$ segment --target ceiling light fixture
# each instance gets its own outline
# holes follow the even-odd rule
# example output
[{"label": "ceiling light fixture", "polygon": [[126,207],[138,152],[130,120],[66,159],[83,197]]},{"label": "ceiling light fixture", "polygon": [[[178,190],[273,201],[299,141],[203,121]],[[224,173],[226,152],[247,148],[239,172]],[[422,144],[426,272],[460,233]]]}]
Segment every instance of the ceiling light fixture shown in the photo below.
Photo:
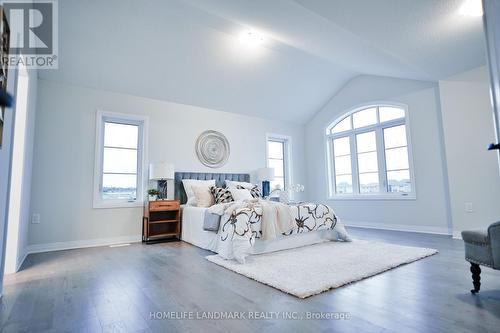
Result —
[{"label": "ceiling light fixture", "polygon": [[480,0],[465,0],[459,10],[460,15],[467,16],[478,17],[483,15],[482,1]]},{"label": "ceiling light fixture", "polygon": [[263,35],[255,31],[244,31],[240,36],[240,41],[246,45],[251,46],[255,46],[263,44],[265,41],[265,39]]}]

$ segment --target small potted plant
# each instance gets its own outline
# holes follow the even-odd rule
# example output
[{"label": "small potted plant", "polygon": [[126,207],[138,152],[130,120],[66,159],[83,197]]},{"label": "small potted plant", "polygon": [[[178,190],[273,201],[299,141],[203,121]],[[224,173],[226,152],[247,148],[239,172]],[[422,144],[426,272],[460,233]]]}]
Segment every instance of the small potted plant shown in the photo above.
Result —
[{"label": "small potted plant", "polygon": [[160,194],[158,190],[156,189],[149,189],[148,192],[149,197],[149,201],[156,201],[158,197],[159,193]]}]

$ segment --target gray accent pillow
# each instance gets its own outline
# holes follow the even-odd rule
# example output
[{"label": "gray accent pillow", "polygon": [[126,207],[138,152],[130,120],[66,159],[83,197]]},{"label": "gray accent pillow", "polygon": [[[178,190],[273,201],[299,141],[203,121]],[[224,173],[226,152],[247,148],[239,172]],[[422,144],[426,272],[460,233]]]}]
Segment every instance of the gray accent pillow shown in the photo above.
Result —
[{"label": "gray accent pillow", "polygon": [[207,231],[211,231],[218,232],[220,223],[221,216],[216,214],[209,213],[207,209],[204,218],[203,229]]}]

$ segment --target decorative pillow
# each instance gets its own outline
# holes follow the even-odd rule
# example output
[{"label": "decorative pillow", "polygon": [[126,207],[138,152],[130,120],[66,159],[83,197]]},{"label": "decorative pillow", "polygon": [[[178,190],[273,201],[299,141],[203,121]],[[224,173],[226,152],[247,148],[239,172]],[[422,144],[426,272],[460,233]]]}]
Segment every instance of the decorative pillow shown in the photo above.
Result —
[{"label": "decorative pillow", "polygon": [[187,197],[187,205],[196,206],[196,198],[193,190],[193,186],[205,186],[210,189],[210,186],[215,186],[215,180],[203,180],[187,179],[183,179],[182,181]]},{"label": "decorative pillow", "polygon": [[225,180],[226,188],[237,188],[237,186],[241,186],[249,190],[255,186],[254,184],[246,182],[241,182],[235,181]]},{"label": "decorative pillow", "polygon": [[[262,197],[261,192],[258,186],[259,185],[255,185],[250,189],[250,193],[253,198],[260,198]],[[240,185],[237,185],[237,189],[248,189]]]},{"label": "decorative pillow", "polygon": [[216,187],[217,186],[211,186],[210,188],[210,192],[211,192],[214,198],[215,204],[226,203],[234,201],[233,197],[229,189]]},{"label": "decorative pillow", "polygon": [[214,197],[211,192],[209,187],[203,186],[193,186],[192,188],[194,192],[196,200],[197,207],[210,207],[215,204],[214,203]]},{"label": "decorative pillow", "polygon": [[252,199],[252,196],[249,190],[247,189],[238,189],[232,188],[228,190],[231,192],[234,201],[241,201],[245,200]]}]

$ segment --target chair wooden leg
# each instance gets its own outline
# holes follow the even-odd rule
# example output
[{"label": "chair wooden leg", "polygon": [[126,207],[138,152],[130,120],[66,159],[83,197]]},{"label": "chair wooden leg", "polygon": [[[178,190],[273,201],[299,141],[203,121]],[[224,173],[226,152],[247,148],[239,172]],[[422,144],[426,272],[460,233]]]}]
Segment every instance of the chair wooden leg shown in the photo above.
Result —
[{"label": "chair wooden leg", "polygon": [[470,272],[471,270],[474,289],[471,290],[471,293],[474,294],[478,293],[480,290],[481,282],[480,284],[480,279],[481,269],[479,265],[474,263],[471,263]]}]

